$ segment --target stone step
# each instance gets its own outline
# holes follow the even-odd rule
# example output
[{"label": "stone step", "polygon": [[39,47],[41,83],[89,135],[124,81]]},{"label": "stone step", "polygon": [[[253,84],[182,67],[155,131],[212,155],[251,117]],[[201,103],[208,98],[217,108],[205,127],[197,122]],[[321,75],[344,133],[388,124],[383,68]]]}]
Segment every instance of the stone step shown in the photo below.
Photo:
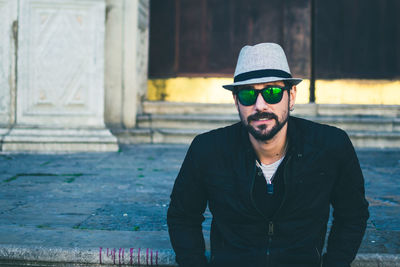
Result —
[{"label": "stone step", "polygon": [[[137,116],[137,128],[128,130],[124,129],[114,130],[113,132],[118,138],[120,143],[177,143],[188,144],[198,134],[213,129],[229,125],[239,121],[235,104],[212,104],[153,101],[144,101],[143,106],[143,113]],[[330,104],[297,104],[292,115],[308,119],[313,121],[338,127],[346,131],[356,147],[373,147],[386,148],[391,147],[400,148],[400,105],[362,105]]]},{"label": "stone step", "polygon": [[[293,115],[300,116],[377,116],[399,118],[400,116],[400,105],[363,105],[341,104],[296,104]],[[156,101],[145,101],[143,104],[143,113],[148,114],[236,114],[237,111],[233,103],[231,104],[213,104],[191,103]]]},{"label": "stone step", "polygon": [[10,152],[70,152],[93,151],[118,151],[118,145],[117,138],[111,134],[109,130],[104,128],[49,128],[21,127],[17,127],[4,131],[0,131],[4,133],[0,140],[0,150]]},{"label": "stone step", "polygon": [[[205,129],[172,129],[162,128],[152,129],[149,128],[145,129],[126,129],[112,132],[117,136],[120,143],[161,143],[184,144],[189,144],[195,136],[208,130]],[[347,132],[355,147],[362,148],[400,148],[400,132],[383,132],[361,131],[347,131]]]},{"label": "stone step", "polygon": [[[170,129],[203,129],[208,130],[229,125],[239,121],[239,118],[237,114],[186,114],[146,114],[137,116],[138,128],[148,128],[157,129],[161,128]],[[338,127],[346,131],[360,131],[383,132],[400,132],[400,118],[378,117],[334,116],[302,116],[302,117],[313,121]]]}]

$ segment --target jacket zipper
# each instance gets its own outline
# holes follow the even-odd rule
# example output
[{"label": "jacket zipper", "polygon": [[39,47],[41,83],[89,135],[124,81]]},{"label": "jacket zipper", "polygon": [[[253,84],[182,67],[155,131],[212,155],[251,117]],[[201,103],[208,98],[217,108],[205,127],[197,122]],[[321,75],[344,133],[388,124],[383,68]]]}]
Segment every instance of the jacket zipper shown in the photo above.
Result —
[{"label": "jacket zipper", "polygon": [[315,251],[316,250],[319,262],[321,262],[321,255],[317,247],[315,247]]},{"label": "jacket zipper", "polygon": [[[250,194],[251,201],[256,210],[260,213],[260,214],[268,223],[268,241],[266,253],[267,255],[267,266],[269,265],[270,247],[270,246],[272,242],[272,238],[274,234],[274,225],[273,221],[274,221],[278,213],[281,209],[286,199],[287,195],[287,190],[285,190],[285,193],[282,201],[281,204],[272,219],[273,220],[270,220],[266,217],[264,215],[257,207],[254,201],[253,196],[253,191],[255,179],[255,177],[257,169],[256,165],[254,165],[254,169],[252,175],[252,180]],[[283,174],[284,183],[286,186],[287,182],[287,166],[291,159],[291,155],[289,155],[284,167]]]},{"label": "jacket zipper", "polygon": [[[253,195],[253,191],[255,179],[255,176],[257,171],[257,167],[258,166],[254,165],[254,169],[252,175],[252,181],[250,189],[250,195],[251,201],[254,207],[261,216],[267,221],[269,221],[269,222],[270,226],[271,224],[273,222],[268,220],[268,218],[264,216],[264,215],[258,208],[254,200]],[[272,236],[269,235],[270,231],[270,229],[268,229],[268,236],[267,252],[267,256],[269,256],[269,248],[272,237]],[[273,230],[273,226],[272,229]],[[271,232],[273,233],[273,231]]]},{"label": "jacket zipper", "polygon": [[[289,155],[284,167],[283,173],[283,177],[285,186],[287,185],[287,166],[289,163],[291,159],[291,155]],[[285,188],[285,191],[283,199],[281,203],[281,204],[273,217],[273,219],[277,217],[275,216],[278,214],[282,207],[287,197],[287,188]]]},{"label": "jacket zipper", "polygon": [[272,237],[274,233],[274,226],[273,221],[271,221],[269,222],[268,233],[268,237],[267,254],[267,267],[269,264],[270,249],[270,245],[272,241]]}]

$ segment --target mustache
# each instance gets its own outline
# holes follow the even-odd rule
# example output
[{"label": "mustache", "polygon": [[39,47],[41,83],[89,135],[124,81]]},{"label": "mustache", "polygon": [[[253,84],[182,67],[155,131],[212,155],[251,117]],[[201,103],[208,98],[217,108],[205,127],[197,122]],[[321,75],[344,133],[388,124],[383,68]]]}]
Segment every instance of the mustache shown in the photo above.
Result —
[{"label": "mustache", "polygon": [[258,112],[258,113],[248,116],[247,121],[250,122],[254,120],[265,119],[273,119],[277,121],[278,121],[278,119],[277,115],[273,113],[263,112]]}]

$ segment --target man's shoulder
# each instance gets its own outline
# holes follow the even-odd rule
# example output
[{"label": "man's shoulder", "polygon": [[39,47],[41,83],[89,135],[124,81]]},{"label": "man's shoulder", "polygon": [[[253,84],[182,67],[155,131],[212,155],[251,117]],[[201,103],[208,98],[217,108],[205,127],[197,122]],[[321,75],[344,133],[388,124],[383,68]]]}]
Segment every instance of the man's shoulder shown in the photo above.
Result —
[{"label": "man's shoulder", "polygon": [[312,131],[331,132],[344,132],[343,130],[334,126],[329,125],[312,121],[308,119],[297,117],[291,116],[291,122],[295,123],[297,128],[301,128],[303,130],[308,131]]},{"label": "man's shoulder", "polygon": [[236,123],[228,126],[215,129],[205,132],[196,136],[195,139],[196,141],[204,144],[205,143],[215,143],[213,142],[223,143],[232,141],[232,139],[238,138],[241,133],[242,127],[240,122]]},{"label": "man's shoulder", "polygon": [[338,148],[349,144],[349,138],[346,132],[339,128],[329,125],[319,123],[309,120],[301,118],[295,117],[291,117],[291,121],[294,125],[295,131],[295,135],[301,134],[302,138],[305,143],[311,144],[318,147],[324,147],[328,146]]},{"label": "man's shoulder", "polygon": [[242,127],[240,122],[234,124],[224,127],[216,129],[211,130],[207,132],[197,135],[192,142],[191,146],[198,151],[203,151],[209,153],[213,151],[224,149],[222,150],[226,150],[232,148],[233,144],[238,145],[238,141],[240,143],[242,132]]}]

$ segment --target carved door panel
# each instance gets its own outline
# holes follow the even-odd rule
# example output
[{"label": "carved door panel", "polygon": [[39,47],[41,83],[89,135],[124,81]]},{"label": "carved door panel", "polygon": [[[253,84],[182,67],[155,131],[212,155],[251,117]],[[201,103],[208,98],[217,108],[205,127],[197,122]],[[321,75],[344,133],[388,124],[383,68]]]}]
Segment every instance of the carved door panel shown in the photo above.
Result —
[{"label": "carved door panel", "polygon": [[19,0],[18,53],[17,115],[17,125],[27,126],[72,127],[82,126],[91,127],[103,127],[104,93],[104,28],[105,0]]}]

